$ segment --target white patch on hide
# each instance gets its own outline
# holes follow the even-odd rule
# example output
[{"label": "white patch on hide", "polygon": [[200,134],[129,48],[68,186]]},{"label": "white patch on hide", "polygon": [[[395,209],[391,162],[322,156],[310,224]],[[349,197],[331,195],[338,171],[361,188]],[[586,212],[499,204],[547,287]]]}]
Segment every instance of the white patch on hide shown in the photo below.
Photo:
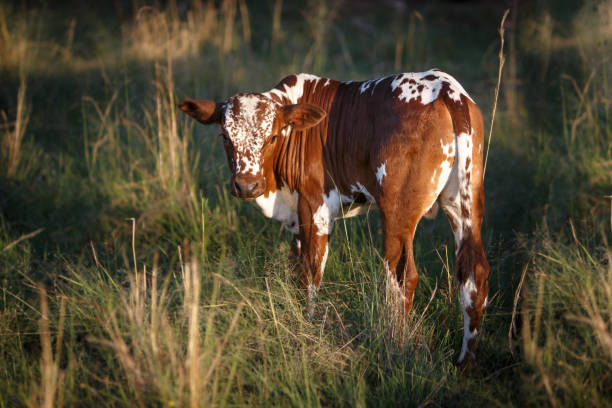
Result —
[{"label": "white patch on hide", "polygon": [[[387,76],[376,79],[369,80],[362,82],[362,83],[360,87],[360,94],[362,94],[369,89],[371,89],[370,95],[373,95],[377,85],[382,81],[390,77]],[[346,84],[350,83],[350,81],[349,82],[345,82]]]},{"label": "white patch on hide", "polygon": [[325,250],[321,260],[320,265],[321,279],[322,279],[324,272],[324,271],[326,264],[328,258],[329,246],[327,243],[325,246]]},{"label": "white patch on hide", "polygon": [[[449,175],[439,197],[440,204],[451,220],[454,227],[455,249],[455,256],[459,252],[461,244],[465,236],[470,233],[471,225],[472,192],[471,183],[468,179],[468,173],[471,177],[472,163],[472,150],[471,150],[473,130],[470,130],[470,134],[464,133],[455,136],[455,159]],[[467,212],[469,216],[464,216],[463,206]]]},{"label": "white patch on hide", "polygon": [[[283,223],[286,229],[295,234],[299,233],[299,223],[297,211],[297,206],[299,194],[295,191],[292,193],[284,183],[283,186],[275,192],[270,192],[266,198],[263,194],[255,199],[256,204],[260,207],[263,213],[266,217],[275,219]],[[298,239],[297,243],[299,248],[300,243]]]},{"label": "white patch on hide", "polygon": [[[266,138],[270,135],[275,115],[276,102],[261,94],[241,94],[230,98],[224,113],[223,126],[227,132],[235,151],[236,175],[243,174],[257,175],[260,171],[261,152]],[[238,113],[233,110],[234,106],[240,107]]]},{"label": "white patch on hide", "polygon": [[455,229],[453,230],[455,243],[455,256],[457,256],[459,251],[461,242],[466,234],[466,230],[464,230],[463,225],[461,206],[461,198],[459,192],[458,165],[458,161],[455,160],[446,184],[443,189],[439,197],[440,204],[444,211],[451,220],[452,218]]},{"label": "white patch on hide", "polygon": [[[430,70],[426,72],[397,74],[391,84],[392,91],[394,91],[399,87],[401,91],[398,97],[401,101],[408,103],[413,100],[419,99],[422,104],[429,104],[437,99],[442,88],[446,83],[448,86],[447,96],[458,103],[462,95],[473,102],[473,101],[464,89],[453,77],[448,74],[438,70]],[[435,76],[435,79],[424,79],[431,75]]]},{"label": "white patch on hide", "polygon": [[440,143],[442,148],[442,152],[446,157],[447,158],[454,158],[455,152],[455,142],[454,140],[447,144],[443,143],[442,139],[441,138]]},{"label": "white patch on hide", "polygon": [[381,185],[382,186],[383,179],[386,175],[386,163],[382,163],[378,168],[376,172],[376,178],[380,186]]},{"label": "white patch on hide", "polygon": [[464,324],[464,333],[462,347],[458,362],[462,362],[467,353],[471,353],[468,348],[469,341],[476,336],[478,330],[471,331],[470,328],[471,319],[467,311],[469,309],[473,307],[472,295],[477,291],[473,276],[470,276],[465,282],[460,285],[460,302],[463,310]]},{"label": "white patch on hide", "polygon": [[460,285],[460,301],[461,305],[464,310],[473,307],[472,295],[477,289],[474,281],[474,277],[470,276],[466,281]]},{"label": "white patch on hide", "polygon": [[321,236],[330,234],[333,229],[333,224],[334,220],[338,214],[341,207],[341,197],[336,189],[332,189],[328,193],[323,195],[323,202],[315,212],[313,215],[313,222],[317,228],[317,235]]},{"label": "white patch on hide", "polygon": [[[288,98],[290,102],[294,104],[299,103],[304,91],[305,83],[308,81],[312,81],[317,82],[323,78],[310,74],[305,73],[301,73],[296,75],[296,83],[292,86],[284,84],[282,89],[273,89],[263,94],[268,96],[268,95],[272,94],[276,95],[282,99],[283,97]],[[326,83],[324,86],[328,84]]]},{"label": "white patch on hide", "polygon": [[291,134],[292,126],[290,125],[288,125],[281,129],[281,136],[286,137],[287,137]]},{"label": "white patch on hide", "polygon": [[434,190],[435,194],[434,202],[446,184],[451,173],[453,167],[455,156],[455,141],[445,144],[440,140],[443,155],[445,156],[439,168],[435,170],[431,180],[432,184],[438,182]]},{"label": "white patch on hide", "polygon": [[340,194],[340,197],[343,205],[344,204],[350,203],[354,200],[352,198],[347,196],[343,194]]},{"label": "white patch on hide", "polygon": [[463,228],[467,229],[471,228],[471,208],[472,200],[471,175],[473,162],[472,153],[472,140],[473,130],[469,133],[460,133],[457,137],[457,167],[459,183],[459,192],[460,196],[468,210],[468,215],[462,219],[463,223]]},{"label": "white patch on hide", "polygon": [[363,82],[361,86],[360,87],[360,94],[362,94],[371,86],[374,81],[373,80],[369,80],[364,82]]},{"label": "white patch on hide", "polygon": [[473,356],[473,353],[469,349],[469,341],[474,338],[477,334],[477,330],[470,331],[470,324],[471,320],[465,309],[463,310],[464,322],[464,334],[463,338],[462,347],[458,361],[459,363],[463,362],[463,361],[468,353]]}]

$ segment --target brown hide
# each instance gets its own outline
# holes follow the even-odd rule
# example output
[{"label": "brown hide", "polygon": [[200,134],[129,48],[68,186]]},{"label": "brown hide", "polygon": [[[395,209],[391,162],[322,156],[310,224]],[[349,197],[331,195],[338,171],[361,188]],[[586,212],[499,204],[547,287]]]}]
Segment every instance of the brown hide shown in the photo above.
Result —
[{"label": "brown hide", "polygon": [[[484,210],[484,187],[482,177],[483,126],[480,110],[455,79],[439,70],[432,70],[422,73],[399,74],[365,82],[342,82],[303,74],[286,76],[274,89],[262,94],[240,94],[223,103],[188,100],[180,105],[181,109],[203,123],[220,123],[230,139],[226,148],[229,161],[250,161],[232,166],[233,178],[260,186],[262,191],[257,190],[257,202],[267,216],[276,218],[295,232],[290,258],[296,262],[302,283],[312,299],[321,281],[328,248],[328,238],[335,218],[342,216],[336,207],[364,206],[368,202],[381,208],[384,261],[389,285],[406,312],[410,311],[418,279],[412,244],[417,224],[424,215],[434,213],[438,203],[448,217],[456,241],[457,273],[465,322],[464,341],[459,361],[473,355],[476,336],[487,299],[489,266],[482,246],[481,229]],[[276,208],[282,194],[284,208]],[[257,152],[244,147],[259,146]]]}]

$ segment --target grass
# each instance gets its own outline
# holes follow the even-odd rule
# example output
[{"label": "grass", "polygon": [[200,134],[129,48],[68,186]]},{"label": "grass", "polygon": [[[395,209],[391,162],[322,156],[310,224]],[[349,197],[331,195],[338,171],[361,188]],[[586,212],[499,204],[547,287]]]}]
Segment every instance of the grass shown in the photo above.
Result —
[{"label": "grass", "polygon": [[531,375],[535,389],[529,397],[533,404],[546,401],[555,406],[582,405],[587,404],[601,406],[609,404],[608,394],[611,384],[610,380],[612,334],[610,330],[612,297],[610,261],[612,254],[608,245],[600,246],[597,239],[607,240],[598,233],[594,233],[588,246],[595,244],[594,249],[590,249],[574,235],[574,242],[555,242],[547,233],[538,231],[542,239],[540,244],[530,249],[533,261],[529,271],[534,275],[525,289],[530,296],[524,296],[526,304],[522,311],[521,342],[525,360],[534,371]]},{"label": "grass", "polygon": [[268,90],[286,74],[305,71],[345,80],[366,79],[396,71],[417,71],[436,66],[455,75],[480,105],[489,124],[498,67],[498,25],[504,9],[493,5],[435,4],[415,9],[411,6],[309,1],[307,6],[281,0],[267,4],[230,0],[138,8],[128,1],[102,9],[76,5],[70,8],[0,6],[1,144],[0,187],[0,406],[451,406],[496,405],[609,406],[612,399],[612,309],[610,196],[612,189],[612,121],[610,109],[610,58],[603,44],[610,42],[609,4],[590,2],[553,5],[545,0],[521,7],[506,26],[507,58],[487,168],[484,237],[491,270],[489,307],[484,319],[476,366],[462,371],[455,364],[462,337],[461,313],[454,281],[453,240],[445,218],[421,223],[414,246],[420,277],[413,310],[400,341],[392,334],[385,298],[378,213],[336,223],[324,280],[313,316],[309,316],[296,277],[287,262],[290,235],[252,206],[230,197],[227,190],[228,169],[216,130],[198,126],[175,110],[183,96],[222,99],[242,90]]}]

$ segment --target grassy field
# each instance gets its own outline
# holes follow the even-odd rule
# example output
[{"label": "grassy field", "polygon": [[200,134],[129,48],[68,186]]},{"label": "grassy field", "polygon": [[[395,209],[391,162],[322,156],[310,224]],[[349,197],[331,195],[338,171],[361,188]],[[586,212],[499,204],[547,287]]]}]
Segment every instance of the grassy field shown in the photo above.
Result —
[{"label": "grassy field", "polygon": [[44,2],[0,6],[0,407],[43,406],[207,407],[212,406],[612,406],[612,219],[610,199],[612,184],[612,4],[606,1],[515,1],[506,29],[506,62],[486,173],[486,213],[483,234],[491,268],[490,295],[475,365],[463,371],[455,365],[462,338],[461,312],[454,277],[453,237],[444,215],[421,223],[414,247],[420,279],[402,343],[393,338],[386,320],[379,217],[377,213],[336,223],[324,280],[313,317],[308,317],[295,277],[287,265],[290,235],[253,205],[230,197],[227,187],[230,174],[216,129],[197,126],[174,108],[183,97],[222,99],[240,91],[267,91],[288,73],[309,72],[342,80],[365,80],[393,72],[422,71],[435,66],[454,75],[481,106],[488,132],[498,68],[499,24],[505,5],[484,1],[418,3],[308,0],[304,2],[227,0],[212,2],[109,2],[107,6],[86,6],[82,1],[56,8]]}]

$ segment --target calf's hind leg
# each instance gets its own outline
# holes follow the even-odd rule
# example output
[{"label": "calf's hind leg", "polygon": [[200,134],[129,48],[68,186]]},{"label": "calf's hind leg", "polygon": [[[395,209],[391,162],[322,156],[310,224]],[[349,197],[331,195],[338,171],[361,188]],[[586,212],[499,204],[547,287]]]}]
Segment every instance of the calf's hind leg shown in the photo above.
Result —
[{"label": "calf's hind leg", "polygon": [[464,320],[464,332],[462,346],[458,362],[463,363],[467,357],[474,358],[474,353],[476,346],[476,337],[487,302],[489,266],[482,245],[481,230],[484,208],[484,192],[481,173],[477,172],[472,179],[476,181],[470,186],[471,194],[466,194],[465,188],[459,188],[460,181],[456,171],[456,163],[448,182],[439,197],[440,205],[447,216],[454,234],[457,271],[457,276],[459,284],[460,299]]},{"label": "calf's hind leg", "polygon": [[418,274],[414,260],[413,247],[413,242],[414,234],[418,220],[410,219],[398,219],[383,212],[382,214],[383,228],[383,244],[385,269],[387,277],[387,288],[397,305],[403,307],[403,313],[408,314],[412,307],[414,294],[418,281]]}]

